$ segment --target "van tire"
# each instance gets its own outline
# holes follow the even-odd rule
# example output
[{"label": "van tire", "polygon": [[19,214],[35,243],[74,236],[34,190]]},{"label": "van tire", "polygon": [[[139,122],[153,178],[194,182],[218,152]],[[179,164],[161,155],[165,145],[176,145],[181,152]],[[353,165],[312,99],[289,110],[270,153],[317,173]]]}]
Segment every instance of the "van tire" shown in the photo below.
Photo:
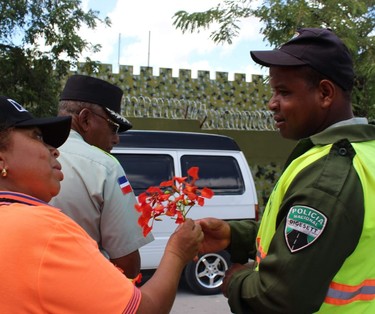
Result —
[{"label": "van tire", "polygon": [[226,251],[219,251],[221,252],[204,254],[198,256],[198,261],[188,263],[184,271],[184,277],[187,285],[194,293],[204,295],[208,295],[217,294],[221,292],[221,288],[222,282],[226,272],[230,266],[230,254]]}]

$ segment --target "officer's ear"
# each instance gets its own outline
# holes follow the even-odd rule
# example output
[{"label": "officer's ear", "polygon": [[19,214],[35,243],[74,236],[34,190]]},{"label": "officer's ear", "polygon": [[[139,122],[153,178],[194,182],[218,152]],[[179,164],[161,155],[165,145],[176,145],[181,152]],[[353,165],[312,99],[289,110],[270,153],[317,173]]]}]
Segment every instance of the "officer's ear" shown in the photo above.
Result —
[{"label": "officer's ear", "polygon": [[92,119],[91,115],[91,111],[87,108],[83,108],[78,114],[77,117],[77,121],[79,125],[79,127],[82,131],[86,132],[89,130],[90,126],[90,119]]},{"label": "officer's ear", "polygon": [[329,80],[325,79],[320,81],[319,86],[319,95],[321,107],[322,109],[326,109],[330,107],[332,104],[334,99],[337,92],[337,88],[333,82]]}]

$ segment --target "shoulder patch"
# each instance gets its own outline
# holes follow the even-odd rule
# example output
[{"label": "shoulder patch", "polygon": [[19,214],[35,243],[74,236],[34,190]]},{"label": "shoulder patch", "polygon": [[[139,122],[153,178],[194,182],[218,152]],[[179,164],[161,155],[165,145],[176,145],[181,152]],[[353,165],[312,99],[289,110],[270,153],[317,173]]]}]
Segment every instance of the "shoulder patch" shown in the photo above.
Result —
[{"label": "shoulder patch", "polygon": [[132,188],[129,182],[125,176],[123,176],[118,178],[118,183],[123,194],[127,194],[131,192],[132,192]]},{"label": "shoulder patch", "polygon": [[284,234],[287,245],[289,249],[293,253],[299,251],[309,246],[319,238],[323,232],[326,226],[328,220],[326,216],[322,213],[315,209],[307,206],[301,205],[294,205],[289,211],[286,218],[286,222]]}]

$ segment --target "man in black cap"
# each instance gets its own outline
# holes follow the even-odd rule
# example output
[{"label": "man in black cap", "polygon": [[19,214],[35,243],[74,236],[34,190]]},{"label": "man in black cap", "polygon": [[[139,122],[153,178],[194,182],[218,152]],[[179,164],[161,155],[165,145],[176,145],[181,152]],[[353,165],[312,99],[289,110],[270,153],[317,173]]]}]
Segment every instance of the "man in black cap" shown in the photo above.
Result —
[{"label": "man in black cap", "polygon": [[60,98],[59,116],[72,116],[72,127],[68,140],[60,149],[61,154],[59,160],[62,165],[65,178],[62,184],[60,193],[50,203],[59,208],[81,225],[98,244],[102,251],[116,266],[121,268],[127,277],[135,278],[140,270],[140,257],[138,249],[153,240],[152,235],[145,238],[138,224],[138,214],[135,209],[136,199],[131,187],[121,166],[116,159],[109,154],[113,146],[119,142],[118,132],[126,131],[132,127],[129,121],[121,115],[121,102],[123,93],[120,88],[101,79],[83,75],[72,75],[67,81]]},{"label": "man in black cap", "polygon": [[[251,221],[227,222],[212,218],[201,219],[200,223],[205,235],[202,252],[217,251],[227,248],[230,252],[233,264],[223,281],[223,290],[233,313],[375,313],[375,257],[374,253],[375,231],[375,127],[367,123],[367,118],[354,118],[350,101],[354,78],[352,59],[346,46],[333,32],[327,29],[305,28],[299,30],[297,35],[279,48],[271,51],[252,51],[251,56],[254,61],[269,68],[270,79],[273,95],[269,102],[269,109],[273,112],[276,125],[283,137],[299,141],[287,161],[285,168],[268,201],[260,226]],[[250,265],[244,265],[250,258],[256,261]]]}]

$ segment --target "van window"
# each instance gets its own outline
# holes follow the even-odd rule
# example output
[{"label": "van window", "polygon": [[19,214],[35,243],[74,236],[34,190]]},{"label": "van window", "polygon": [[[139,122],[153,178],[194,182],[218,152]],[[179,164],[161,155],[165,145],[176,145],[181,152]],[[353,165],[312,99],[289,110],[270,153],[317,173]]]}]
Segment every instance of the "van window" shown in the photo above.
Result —
[{"label": "van window", "polygon": [[172,156],[159,154],[113,154],[118,159],[125,171],[127,177],[134,191],[137,196],[151,186],[158,186],[163,181],[171,180],[175,174]]},{"label": "van window", "polygon": [[230,156],[210,156],[188,155],[183,155],[181,158],[181,163],[182,175],[186,177],[188,168],[195,166],[199,167],[199,180],[197,180],[196,185],[201,188],[206,187],[211,188],[216,195],[240,195],[245,192],[245,188],[243,178],[237,160]]}]

